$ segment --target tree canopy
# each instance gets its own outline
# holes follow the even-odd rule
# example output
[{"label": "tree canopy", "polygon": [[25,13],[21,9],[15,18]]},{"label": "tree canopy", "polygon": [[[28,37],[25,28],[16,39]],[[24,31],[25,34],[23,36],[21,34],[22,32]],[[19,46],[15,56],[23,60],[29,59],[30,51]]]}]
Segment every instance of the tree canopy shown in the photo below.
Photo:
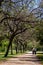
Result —
[{"label": "tree canopy", "polygon": [[[38,39],[38,42],[40,40],[40,42],[43,42],[42,40],[43,40],[43,31],[42,30],[43,30],[43,25],[42,24],[43,24],[43,1],[41,0],[38,1],[38,0],[0,0],[0,36],[3,36],[9,39],[9,44],[6,52],[5,57],[7,56],[11,45],[11,46],[12,49],[12,42],[13,40],[17,35],[21,34],[22,36],[23,37],[24,34],[24,39],[35,39],[35,40]],[[37,36],[37,35],[39,35]],[[22,34],[21,33],[22,33]],[[28,35],[27,35],[28,34]]]}]

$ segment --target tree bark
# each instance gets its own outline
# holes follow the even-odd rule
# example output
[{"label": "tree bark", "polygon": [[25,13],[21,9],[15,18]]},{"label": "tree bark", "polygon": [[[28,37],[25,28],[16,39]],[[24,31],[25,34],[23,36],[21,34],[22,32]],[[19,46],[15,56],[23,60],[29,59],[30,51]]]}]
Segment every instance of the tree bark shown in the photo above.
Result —
[{"label": "tree bark", "polygon": [[23,46],[23,54],[25,50],[24,48],[24,44]]},{"label": "tree bark", "polygon": [[18,48],[16,46],[16,55],[18,52]]},{"label": "tree bark", "polygon": [[18,52],[18,40],[16,43],[16,55]]},{"label": "tree bark", "polygon": [[20,46],[20,51],[22,54],[22,43]]},{"label": "tree bark", "polygon": [[14,39],[14,34],[12,34],[9,41],[9,46],[8,44],[7,50],[4,57],[7,57],[11,44],[12,46],[13,37]]},{"label": "tree bark", "polygon": [[11,45],[11,55],[13,55],[12,44]]}]

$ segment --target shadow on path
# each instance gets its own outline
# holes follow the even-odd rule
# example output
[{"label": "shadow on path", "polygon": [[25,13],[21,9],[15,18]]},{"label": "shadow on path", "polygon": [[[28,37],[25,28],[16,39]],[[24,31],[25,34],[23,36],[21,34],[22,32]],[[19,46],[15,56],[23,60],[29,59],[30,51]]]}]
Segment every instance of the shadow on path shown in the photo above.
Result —
[{"label": "shadow on path", "polygon": [[34,56],[33,54],[29,52],[30,53],[28,53],[21,55],[20,55],[16,57],[11,58],[4,62],[4,60],[0,65],[13,65],[11,64],[16,65],[41,65],[39,58],[38,60],[35,54]]}]

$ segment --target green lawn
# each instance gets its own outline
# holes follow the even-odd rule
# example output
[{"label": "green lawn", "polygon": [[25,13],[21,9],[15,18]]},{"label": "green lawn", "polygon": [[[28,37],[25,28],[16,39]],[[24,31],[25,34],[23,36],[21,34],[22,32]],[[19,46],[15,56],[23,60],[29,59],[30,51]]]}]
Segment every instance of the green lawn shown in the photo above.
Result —
[{"label": "green lawn", "polygon": [[4,52],[0,52],[0,61],[3,60],[7,60],[9,58],[15,57],[19,55],[24,54],[25,53],[20,53],[20,52],[16,54],[15,50],[14,52],[13,50],[13,54],[12,56],[10,51],[8,55],[5,59],[4,55],[5,53]]},{"label": "green lawn", "polygon": [[42,65],[43,65],[43,54],[37,54],[37,56],[41,61]]},{"label": "green lawn", "polygon": [[6,60],[6,57],[5,59],[3,54],[0,54],[0,62],[2,60]]}]

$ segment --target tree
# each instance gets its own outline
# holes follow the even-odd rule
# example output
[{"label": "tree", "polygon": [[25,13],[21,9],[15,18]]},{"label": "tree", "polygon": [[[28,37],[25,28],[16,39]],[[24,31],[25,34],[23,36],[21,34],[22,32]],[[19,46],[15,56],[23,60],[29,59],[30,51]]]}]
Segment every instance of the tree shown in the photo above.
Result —
[{"label": "tree", "polygon": [[[29,25],[33,28],[36,24],[34,24],[34,22],[37,22],[38,20],[37,18],[41,17],[39,14],[39,13],[42,15],[41,11],[39,12],[39,7],[38,7],[38,4],[37,7],[34,7],[34,5],[37,4],[35,3],[36,2],[31,0],[29,1],[27,0],[25,1],[25,0],[18,1],[17,0],[13,2],[12,0],[9,0],[9,1],[8,0],[7,1],[5,0],[2,4],[1,6],[2,7],[2,11],[1,12],[3,13],[2,19],[0,20],[0,23],[2,23],[3,24],[3,26],[6,26],[4,28],[5,30],[4,34],[6,35],[9,33],[9,44],[5,55],[5,58],[8,54],[11,45],[11,49],[12,49],[12,42],[15,36],[17,36],[18,34],[20,34],[26,31],[28,26],[26,24],[29,23]],[[33,12],[36,11],[38,9],[38,12]],[[36,16],[36,14],[38,13],[38,15]],[[11,53],[12,53],[12,50]],[[32,18],[32,17],[34,17]],[[34,14],[35,14],[35,15]],[[25,15],[25,16],[24,16]],[[38,15],[39,15],[39,16]],[[32,22],[33,22],[33,23]],[[34,25],[33,25],[34,24]],[[32,25],[32,26],[31,25]],[[6,36],[7,37],[7,36]]]},{"label": "tree", "polygon": [[4,0],[0,0],[0,7],[1,5]]},{"label": "tree", "polygon": [[41,21],[37,29],[38,29],[38,31],[36,35],[37,41],[40,41],[40,45],[43,45],[43,21]]}]

